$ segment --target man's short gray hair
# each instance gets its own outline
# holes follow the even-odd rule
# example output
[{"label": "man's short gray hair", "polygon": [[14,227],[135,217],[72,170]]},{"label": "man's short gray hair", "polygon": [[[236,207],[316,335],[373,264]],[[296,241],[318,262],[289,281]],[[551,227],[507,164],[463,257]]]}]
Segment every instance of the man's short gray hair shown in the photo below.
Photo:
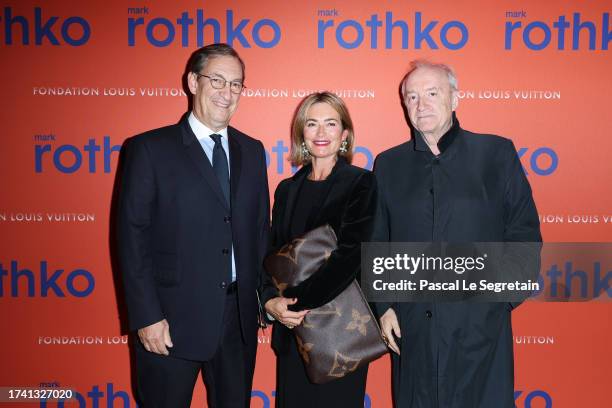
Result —
[{"label": "man's short gray hair", "polygon": [[452,91],[458,91],[458,82],[454,72],[452,68],[446,64],[438,63],[433,63],[427,60],[420,59],[411,61],[410,68],[404,77],[402,84],[402,89],[403,85],[408,78],[416,69],[421,68],[428,68],[437,69],[442,71],[446,74]]}]

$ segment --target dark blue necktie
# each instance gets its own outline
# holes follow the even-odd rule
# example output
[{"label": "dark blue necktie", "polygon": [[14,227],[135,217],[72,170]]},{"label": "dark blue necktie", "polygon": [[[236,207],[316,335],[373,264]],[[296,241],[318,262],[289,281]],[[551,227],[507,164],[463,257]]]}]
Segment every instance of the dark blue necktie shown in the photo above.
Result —
[{"label": "dark blue necktie", "polygon": [[213,169],[218,179],[222,191],[228,205],[230,205],[230,184],[228,162],[226,154],[221,142],[221,135],[217,134],[211,134],[210,136],[213,140],[215,144],[214,145],[212,157],[212,163]]}]

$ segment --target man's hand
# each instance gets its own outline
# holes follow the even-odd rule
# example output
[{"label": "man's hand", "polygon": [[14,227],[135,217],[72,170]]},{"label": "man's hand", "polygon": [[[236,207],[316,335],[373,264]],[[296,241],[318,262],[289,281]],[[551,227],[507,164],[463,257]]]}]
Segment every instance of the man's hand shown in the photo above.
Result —
[{"label": "man's hand", "polygon": [[173,347],[169,331],[169,326],[165,318],[163,320],[138,330],[138,336],[144,347],[147,351],[163,355],[170,355],[166,347]]},{"label": "man's hand", "polygon": [[397,354],[400,355],[400,350],[395,340],[394,333],[396,337],[401,338],[401,334],[398,320],[396,314],[392,308],[390,308],[380,317],[380,324],[383,336],[383,338],[387,344],[389,348]]},{"label": "man's hand", "polygon": [[274,317],[278,321],[290,329],[301,324],[305,315],[308,313],[308,310],[304,310],[297,312],[295,312],[288,310],[288,306],[296,303],[298,299],[294,298],[293,299],[282,297],[276,297],[267,301],[264,307],[268,313]]}]

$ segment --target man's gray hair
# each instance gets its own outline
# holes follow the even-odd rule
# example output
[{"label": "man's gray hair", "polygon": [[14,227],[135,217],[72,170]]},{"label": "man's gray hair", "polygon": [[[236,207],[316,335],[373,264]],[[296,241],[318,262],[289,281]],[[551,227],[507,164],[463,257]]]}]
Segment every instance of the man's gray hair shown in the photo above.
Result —
[{"label": "man's gray hair", "polygon": [[411,61],[410,68],[404,77],[402,84],[402,89],[403,85],[408,78],[416,69],[421,68],[428,68],[437,69],[442,71],[446,74],[452,91],[458,91],[458,82],[454,72],[452,68],[446,64],[438,63],[433,63],[427,60],[420,59]]}]

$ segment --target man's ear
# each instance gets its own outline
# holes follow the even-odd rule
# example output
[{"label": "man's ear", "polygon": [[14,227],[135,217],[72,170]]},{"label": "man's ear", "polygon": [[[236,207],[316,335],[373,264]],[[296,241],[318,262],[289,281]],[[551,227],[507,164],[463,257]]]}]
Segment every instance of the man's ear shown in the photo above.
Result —
[{"label": "man's ear", "polygon": [[189,72],[187,76],[187,83],[191,94],[195,95],[198,85],[198,78],[196,74],[192,72]]},{"label": "man's ear", "polygon": [[452,94],[452,111],[455,111],[457,107],[459,102],[458,93],[457,91],[453,91]]}]

